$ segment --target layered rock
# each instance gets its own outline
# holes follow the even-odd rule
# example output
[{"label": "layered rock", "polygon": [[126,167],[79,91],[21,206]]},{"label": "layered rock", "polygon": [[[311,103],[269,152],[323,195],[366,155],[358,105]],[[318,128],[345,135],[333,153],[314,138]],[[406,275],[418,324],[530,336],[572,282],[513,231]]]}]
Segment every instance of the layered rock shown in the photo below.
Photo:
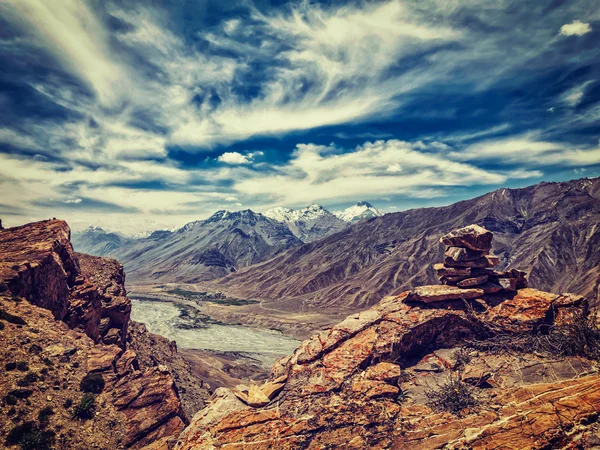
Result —
[{"label": "layered rock", "polygon": [[[0,231],[0,323],[0,339],[3,362],[26,362],[32,374],[23,382],[23,373],[13,370],[0,373],[0,393],[2,398],[28,382],[28,398],[17,414],[6,408],[2,409],[1,431],[5,436],[13,425],[30,420],[35,422],[39,411],[46,405],[54,408],[48,426],[61,439],[59,448],[137,448],[181,430],[187,422],[179,398],[179,393],[169,369],[159,364],[149,364],[146,356],[154,347],[147,344],[146,354],[139,358],[128,332],[131,305],[124,288],[123,267],[116,261],[74,253],[69,240],[70,231],[65,221],[51,220]],[[96,400],[96,415],[84,428],[94,429],[98,439],[83,435],[78,426],[71,426],[71,407],[63,407],[56,400],[78,402],[82,395],[80,384],[86,375],[100,377],[103,385]],[[169,361],[177,361],[175,347]]]},{"label": "layered rock", "polygon": [[[237,449],[303,449],[336,448],[360,449],[517,448],[589,448],[600,436],[597,420],[600,414],[600,375],[598,362],[574,346],[550,355],[533,344],[547,342],[552,330],[572,329],[588,318],[588,303],[583,297],[570,294],[557,295],[528,288],[507,289],[501,286],[493,293],[486,293],[483,286],[463,288],[457,285],[424,286],[383,300],[372,308],[350,316],[340,323],[305,340],[294,353],[275,363],[268,383],[233,390],[219,389],[208,406],[196,415],[189,426],[178,436],[156,443],[152,448],[187,450],[226,448]],[[432,392],[444,392],[452,398],[459,387],[470,396],[468,403],[441,407],[433,399]],[[470,234],[449,242],[477,252],[486,252],[492,238],[483,237],[472,240]],[[455,276],[471,275],[466,264],[442,268]],[[518,280],[521,274],[511,274],[504,280]],[[476,231],[478,236],[487,236],[486,232]]]},{"label": "layered rock", "polygon": [[[489,294],[504,291],[514,291],[528,286],[525,272],[514,269],[502,272],[489,269],[499,263],[498,257],[490,254],[492,246],[493,234],[481,226],[474,224],[450,232],[440,238],[440,242],[447,245],[444,255],[444,263],[433,266],[441,282],[450,287],[446,288],[439,288],[429,287],[430,291],[438,290],[444,294],[440,296],[441,300],[464,298],[473,298],[484,293]],[[425,297],[434,302],[433,291]],[[415,300],[420,295],[417,288]],[[449,286],[456,286],[456,289]]]}]

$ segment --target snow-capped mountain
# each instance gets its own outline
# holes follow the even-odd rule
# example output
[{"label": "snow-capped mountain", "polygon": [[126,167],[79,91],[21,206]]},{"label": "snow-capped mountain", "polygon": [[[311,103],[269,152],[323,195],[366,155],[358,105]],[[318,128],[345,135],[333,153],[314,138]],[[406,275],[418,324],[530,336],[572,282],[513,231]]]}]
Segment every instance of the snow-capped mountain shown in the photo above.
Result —
[{"label": "snow-capped mountain", "polygon": [[385,214],[374,207],[369,203],[365,201],[361,201],[343,211],[336,213],[337,217],[345,222],[349,223],[353,223],[372,218],[381,216]]},{"label": "snow-capped mountain", "polygon": [[338,232],[346,228],[347,224],[339,219],[322,206],[317,204],[312,204],[307,207],[295,210],[290,208],[276,207],[268,210],[262,213],[263,215],[286,225],[294,235],[304,242],[311,242],[325,237]]},{"label": "snow-capped mountain", "polygon": [[119,233],[107,231],[98,226],[90,226],[82,231],[74,232],[71,239],[74,249],[79,252],[100,256],[107,256],[123,246],[128,244],[134,240]]}]

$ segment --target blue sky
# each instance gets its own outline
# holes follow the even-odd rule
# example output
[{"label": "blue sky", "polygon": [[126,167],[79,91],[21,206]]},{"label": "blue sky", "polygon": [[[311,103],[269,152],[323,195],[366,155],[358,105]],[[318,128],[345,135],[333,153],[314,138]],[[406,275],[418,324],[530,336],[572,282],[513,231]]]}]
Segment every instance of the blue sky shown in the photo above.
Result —
[{"label": "blue sky", "polygon": [[299,208],[315,201],[335,210],[365,199],[387,212],[422,206],[443,205],[499,188],[600,175],[600,11],[596,1],[552,0],[323,2],[170,0],[154,1],[6,0],[0,6],[0,216],[8,226],[49,217],[66,218],[75,230],[91,224],[126,232],[174,226],[205,217],[219,209],[251,209],[259,211],[278,205]]}]

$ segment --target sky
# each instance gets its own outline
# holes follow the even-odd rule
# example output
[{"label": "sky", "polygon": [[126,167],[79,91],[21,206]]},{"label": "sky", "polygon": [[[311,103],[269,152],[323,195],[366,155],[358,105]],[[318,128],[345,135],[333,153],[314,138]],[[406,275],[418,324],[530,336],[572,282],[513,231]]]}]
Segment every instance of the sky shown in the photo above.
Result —
[{"label": "sky", "polygon": [[8,227],[51,217],[64,218],[75,231],[94,224],[124,234],[176,226],[207,217],[218,209],[263,211],[274,206],[303,207],[316,202],[336,211],[364,199],[385,212],[447,204],[503,187],[600,176],[600,10],[596,0],[410,0],[367,1],[185,0],[140,1],[80,0],[1,0],[0,13],[0,217]]}]

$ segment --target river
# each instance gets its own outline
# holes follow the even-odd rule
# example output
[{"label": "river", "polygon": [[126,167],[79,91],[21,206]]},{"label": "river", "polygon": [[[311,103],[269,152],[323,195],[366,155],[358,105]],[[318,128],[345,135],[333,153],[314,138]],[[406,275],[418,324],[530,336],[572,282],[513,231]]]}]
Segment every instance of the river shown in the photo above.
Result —
[{"label": "river", "polygon": [[161,335],[171,340],[175,340],[180,348],[198,349],[222,352],[237,352],[251,354],[270,366],[279,357],[292,353],[301,342],[278,331],[236,325],[218,324],[208,324],[205,328],[187,329],[180,328],[182,321],[180,317],[180,309],[174,303],[143,300],[131,298],[132,308],[131,318],[138,322],[145,323],[150,332]]}]

